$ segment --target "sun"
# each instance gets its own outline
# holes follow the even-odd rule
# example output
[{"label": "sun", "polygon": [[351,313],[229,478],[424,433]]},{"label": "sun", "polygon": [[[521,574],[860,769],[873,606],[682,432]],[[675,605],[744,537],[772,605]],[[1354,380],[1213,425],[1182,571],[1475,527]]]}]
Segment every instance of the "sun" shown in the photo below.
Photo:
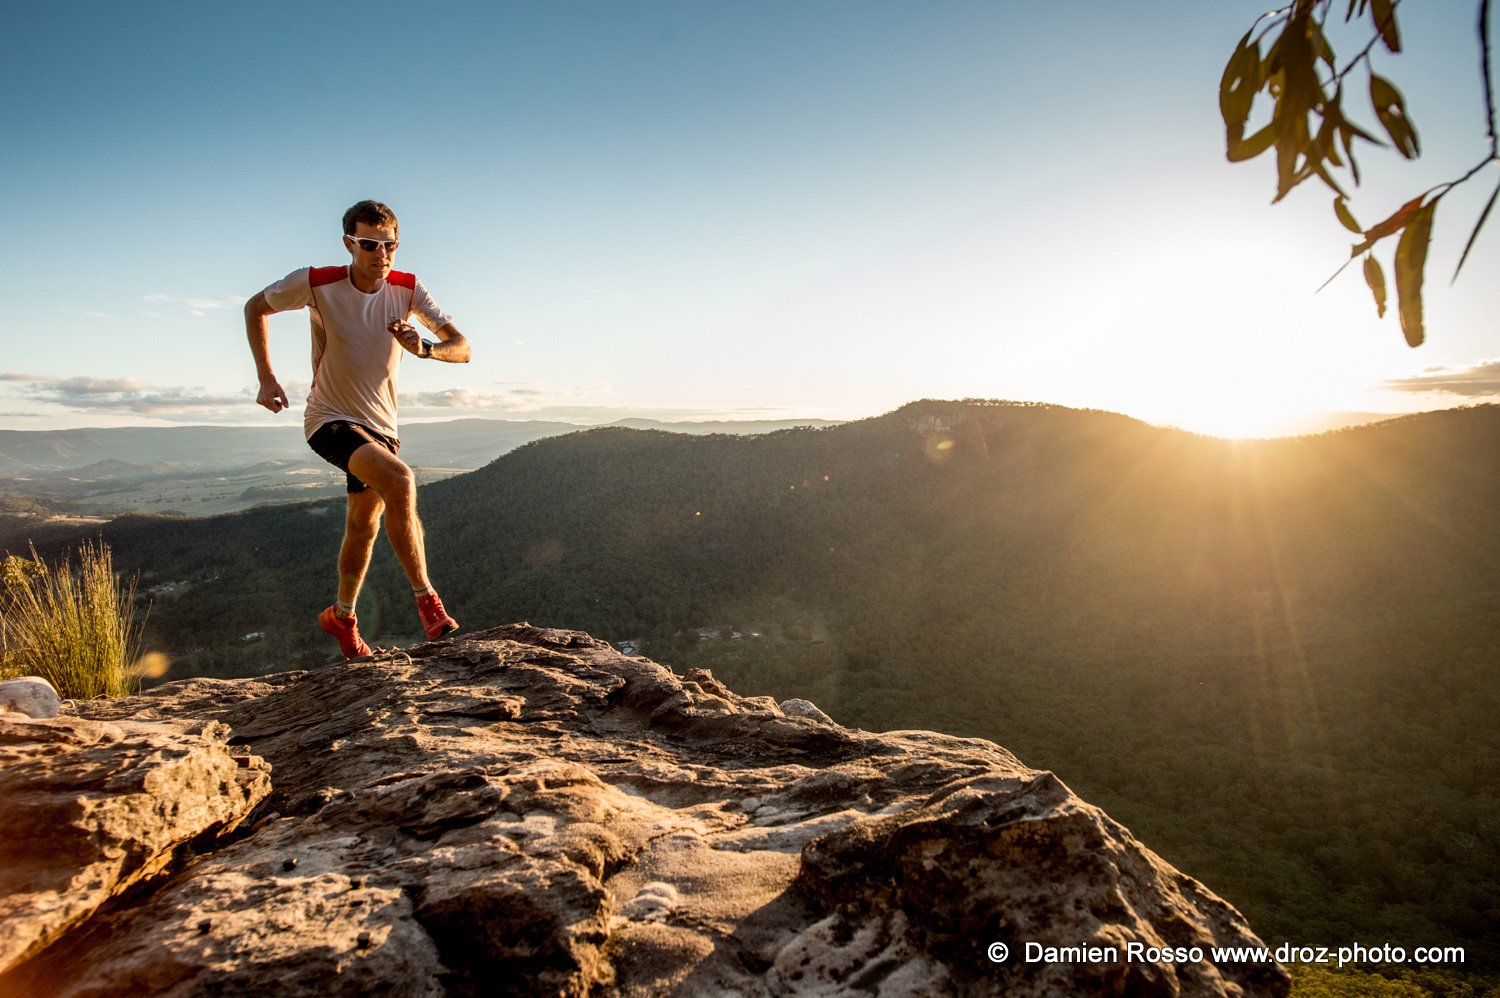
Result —
[{"label": "sun", "polygon": [[1320,431],[1327,412],[1380,408],[1367,386],[1376,380],[1340,351],[1343,341],[1333,336],[1325,343],[1312,336],[1300,341],[1272,333],[1259,336],[1204,330],[1158,330],[1152,338],[1137,338],[1128,350],[1102,351],[1089,366],[1068,371],[1066,390],[1067,404],[1118,411],[1154,424],[1177,427],[1196,433],[1231,439],[1273,437]]},{"label": "sun", "polygon": [[1207,282],[1175,282],[1170,293],[1143,295],[1135,315],[1114,325],[1111,341],[1099,344],[1087,372],[1075,367],[1068,373],[1117,403],[1111,407],[1151,422],[1224,438],[1258,438],[1317,431],[1317,416],[1333,411],[1380,409],[1373,386],[1379,384],[1390,350],[1370,338],[1367,325],[1317,299],[1304,309],[1301,302],[1244,302],[1245,292],[1234,295]]},{"label": "sun", "polygon": [[1218,352],[1188,351],[1178,357],[1161,360],[1152,370],[1137,373],[1137,398],[1127,410],[1153,423],[1174,426],[1197,433],[1231,439],[1274,437],[1314,431],[1317,415],[1349,405],[1349,394],[1340,391],[1335,364],[1292,361],[1259,350],[1222,350]]},{"label": "sun", "polygon": [[1223,409],[1209,413],[1201,413],[1172,421],[1168,424],[1193,432],[1226,439],[1252,439],[1279,436],[1296,433],[1301,422],[1310,422],[1311,413],[1283,413],[1271,414],[1249,407],[1234,411]]}]

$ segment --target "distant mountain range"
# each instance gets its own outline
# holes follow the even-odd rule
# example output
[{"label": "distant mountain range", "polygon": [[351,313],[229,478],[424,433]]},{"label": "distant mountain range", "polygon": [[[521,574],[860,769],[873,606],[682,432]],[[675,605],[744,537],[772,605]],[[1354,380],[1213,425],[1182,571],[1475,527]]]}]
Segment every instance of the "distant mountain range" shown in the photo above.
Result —
[{"label": "distant mountain range", "polygon": [[[707,666],[743,693],[809,698],[845,724],[933,729],[990,738],[1060,776],[1242,908],[1269,942],[1382,940],[1401,945],[1465,944],[1473,955],[1500,953],[1491,907],[1500,890],[1500,724],[1500,406],[1450,410],[1296,439],[1234,443],[1147,425],[1119,415],[1040,405],[926,401],[865,421],[743,437],[609,427],[529,442],[478,469],[423,488],[421,503],[433,573],[452,612],[468,629],[517,620],[585,629],[680,668]],[[332,650],[312,618],[331,599],[343,501],[337,498],[208,518],[126,517],[102,527],[117,562],[157,594],[148,623],[151,643],[177,663],[173,674],[239,674],[326,662]],[[363,629],[374,643],[416,639],[410,592],[383,543],[359,607]]]},{"label": "distant mountain range", "polygon": [[[0,430],[0,476],[19,477],[71,472],[109,478],[111,470],[100,462],[118,462],[124,474],[136,474],[125,465],[145,466],[153,472],[216,471],[238,469],[261,462],[295,460],[313,464],[319,460],[306,447],[300,419],[272,427],[212,426],[96,428],[34,431]],[[565,422],[466,418],[447,421],[408,423],[401,428],[403,454],[411,453],[417,466],[474,469],[531,440],[588,428]],[[823,420],[767,421],[696,421],[673,423],[632,418],[613,424],[686,433],[756,433],[800,425],[829,425]]]},{"label": "distant mountain range", "polygon": [[[0,546],[23,540],[28,533],[49,534],[38,527],[52,516],[100,518],[135,512],[207,515],[231,512],[266,503],[335,497],[343,493],[343,476],[307,448],[299,419],[272,427],[139,427],[37,431],[0,430],[0,497],[31,500],[0,507]],[[467,418],[442,422],[405,424],[402,428],[402,453],[425,484],[481,467],[514,448],[534,440],[586,429],[564,422]],[[824,421],[727,421],[670,423],[651,420],[624,420],[617,424],[692,434],[769,432],[797,425],[831,425]]]}]

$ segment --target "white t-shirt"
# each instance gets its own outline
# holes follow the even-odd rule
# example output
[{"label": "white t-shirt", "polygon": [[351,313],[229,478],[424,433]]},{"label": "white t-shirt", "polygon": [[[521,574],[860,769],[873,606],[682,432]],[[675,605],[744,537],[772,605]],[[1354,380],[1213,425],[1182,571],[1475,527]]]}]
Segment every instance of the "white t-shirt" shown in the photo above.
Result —
[{"label": "white t-shirt", "polygon": [[391,271],[377,291],[367,294],[353,286],[347,266],[300,268],[263,290],[268,304],[277,312],[308,307],[311,321],[313,381],[304,413],[304,434],[309,437],[321,426],[335,420],[352,420],[393,438],[397,436],[397,373],[404,350],[388,329],[389,323],[406,320],[412,314],[432,332],[451,321],[413,274]]}]

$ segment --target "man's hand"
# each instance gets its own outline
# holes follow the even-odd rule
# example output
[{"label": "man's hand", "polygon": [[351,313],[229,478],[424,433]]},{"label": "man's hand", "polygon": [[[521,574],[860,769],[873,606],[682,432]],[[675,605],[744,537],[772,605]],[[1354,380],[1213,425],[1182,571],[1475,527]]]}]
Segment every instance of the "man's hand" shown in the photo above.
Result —
[{"label": "man's hand", "polygon": [[[471,353],[466,339],[450,322],[445,324],[436,331],[438,339],[431,342],[431,350],[425,356],[448,363],[468,363]],[[416,328],[405,321],[397,320],[386,328],[404,349],[419,357],[423,356],[424,340]]]},{"label": "man's hand", "polygon": [[405,350],[415,355],[420,356],[422,352],[422,338],[416,328],[407,322],[397,320],[388,326],[388,330]]},{"label": "man's hand", "polygon": [[275,379],[261,382],[256,403],[275,413],[289,407],[289,401],[283,388]]},{"label": "man's hand", "polygon": [[289,401],[285,391],[272,372],[268,349],[269,330],[267,319],[275,311],[268,302],[263,291],[259,292],[246,303],[245,310],[247,336],[256,367],[259,384],[257,403],[274,414],[289,407]]}]

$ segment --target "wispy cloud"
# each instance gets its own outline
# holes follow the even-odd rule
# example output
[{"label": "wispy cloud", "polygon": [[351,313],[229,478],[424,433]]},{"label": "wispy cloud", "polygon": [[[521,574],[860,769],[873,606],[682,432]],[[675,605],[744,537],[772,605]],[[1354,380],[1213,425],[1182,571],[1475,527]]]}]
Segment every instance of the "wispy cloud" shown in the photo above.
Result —
[{"label": "wispy cloud", "polygon": [[489,411],[533,411],[555,397],[555,393],[541,387],[521,387],[499,392],[485,392],[467,388],[459,388],[436,391],[403,394],[398,401],[403,410],[408,408],[427,409],[463,409]]},{"label": "wispy cloud", "polygon": [[[193,386],[163,386],[151,385],[129,377],[116,378],[78,377],[58,378],[14,372],[2,372],[0,382],[20,383],[19,396],[30,402],[47,404],[81,412],[135,415],[171,420],[200,420],[243,419],[252,414],[255,407],[254,394],[251,390],[227,394],[213,394]],[[305,385],[287,385],[288,394],[294,397],[305,395]]]},{"label": "wispy cloud", "polygon": [[247,300],[244,296],[199,297],[189,297],[157,293],[144,295],[144,301],[154,304],[179,304],[195,317],[203,317],[208,311],[242,307]]},{"label": "wispy cloud", "polygon": [[520,412],[535,413],[550,406],[589,396],[609,393],[608,387],[599,385],[558,387],[534,382],[494,382],[491,390],[462,387],[436,391],[404,393],[398,399],[403,414],[423,410],[439,411],[450,417],[456,415],[452,410],[470,410],[484,412]]},{"label": "wispy cloud", "polygon": [[[27,406],[1,416],[17,419],[54,419],[65,413],[112,417],[114,421],[128,423],[143,419],[201,423],[248,423],[264,419],[267,414],[255,404],[254,388],[232,393],[211,393],[200,387],[152,385],[130,377],[56,377],[20,372],[0,372],[0,404]],[[403,394],[400,399],[402,421],[438,421],[470,416],[550,420],[590,425],[631,418],[679,422],[739,421],[789,418],[799,414],[777,408],[745,407],[722,409],[659,408],[598,404],[588,399],[610,395],[607,386],[569,386],[560,388],[536,383],[499,383],[492,390],[465,388]],[[310,386],[307,382],[284,382],[297,421]]]},{"label": "wispy cloud", "polygon": [[82,376],[67,378],[7,374],[3,376],[3,380],[28,382],[37,386],[37,391],[54,393],[61,397],[85,398],[115,394],[136,393],[146,390],[148,386],[132,378],[102,378]]},{"label": "wispy cloud", "polygon": [[1500,397],[1500,359],[1490,359],[1476,362],[1472,365],[1460,367],[1437,366],[1429,368],[1414,376],[1386,381],[1384,387],[1400,391],[1419,393],[1429,393],[1467,398]]}]

